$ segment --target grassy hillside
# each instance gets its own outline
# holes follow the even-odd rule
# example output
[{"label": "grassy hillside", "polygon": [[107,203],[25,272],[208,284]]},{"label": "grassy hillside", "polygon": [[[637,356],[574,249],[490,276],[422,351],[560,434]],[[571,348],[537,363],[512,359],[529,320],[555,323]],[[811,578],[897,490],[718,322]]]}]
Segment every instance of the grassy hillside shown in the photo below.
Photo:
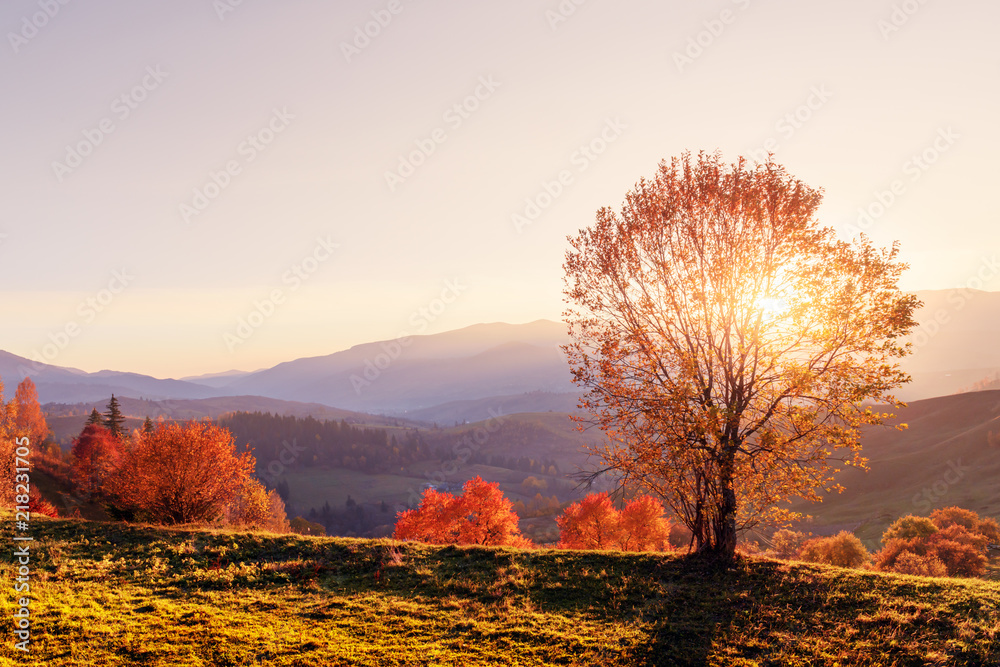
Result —
[{"label": "grassy hillside", "polygon": [[[14,653],[10,637],[11,595],[3,595],[4,663],[39,665],[733,665],[980,665],[1000,663],[1000,583],[894,576],[753,559],[729,571],[717,571],[695,561],[664,555],[442,547],[374,541],[159,529],[68,520],[33,520],[32,593],[33,642],[28,657]],[[0,565],[6,582],[13,578],[10,549]]]}]

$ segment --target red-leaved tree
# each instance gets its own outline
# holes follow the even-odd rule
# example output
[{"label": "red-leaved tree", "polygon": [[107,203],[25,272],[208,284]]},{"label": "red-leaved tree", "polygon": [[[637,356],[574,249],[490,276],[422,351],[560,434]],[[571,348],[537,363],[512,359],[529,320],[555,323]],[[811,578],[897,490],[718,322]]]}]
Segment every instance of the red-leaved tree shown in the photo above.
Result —
[{"label": "red-leaved tree", "polygon": [[234,499],[254,469],[255,461],[251,453],[237,454],[233,437],[230,432],[209,422],[191,422],[185,424],[161,423],[150,433],[142,432],[125,454],[114,483],[115,504],[122,510],[131,511],[154,522],[170,524],[212,521],[221,516],[225,509]]},{"label": "red-leaved tree", "polygon": [[418,508],[399,512],[394,534],[394,539],[419,541],[435,544],[471,544],[528,548],[532,544],[520,534],[517,515],[512,509],[512,502],[504,496],[497,483],[487,483],[479,476],[465,483],[462,495],[458,497],[431,489],[426,490]]},{"label": "red-leaved tree", "polygon": [[102,426],[94,424],[85,427],[79,436],[74,440],[71,452],[74,461],[73,466],[77,484],[81,492],[86,495],[106,495],[107,485],[120,466],[123,452],[121,442]]},{"label": "red-leaved tree", "polygon": [[568,549],[587,549],[633,551],[672,551],[669,539],[671,525],[665,517],[663,505],[656,499],[647,495],[632,500],[619,513],[606,492],[589,495],[566,509],[563,515],[556,519],[560,529],[560,547]]},{"label": "red-leaved tree", "polygon": [[33,448],[40,446],[47,436],[49,429],[39,402],[36,386],[29,377],[25,377],[17,387],[14,400],[17,406],[15,422],[20,435],[29,437]]}]

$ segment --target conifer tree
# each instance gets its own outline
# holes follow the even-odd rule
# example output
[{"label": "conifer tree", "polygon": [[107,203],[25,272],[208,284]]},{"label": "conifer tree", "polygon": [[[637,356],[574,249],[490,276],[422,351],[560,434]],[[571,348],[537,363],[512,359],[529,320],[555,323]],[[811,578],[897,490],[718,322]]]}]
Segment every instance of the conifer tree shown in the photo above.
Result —
[{"label": "conifer tree", "polygon": [[94,407],[88,419],[85,424],[85,426],[96,425],[103,425],[103,419],[101,415]]},{"label": "conifer tree", "polygon": [[113,393],[104,416],[103,424],[116,438],[121,439],[125,436],[125,428],[124,430],[125,418],[121,413],[119,403]]}]

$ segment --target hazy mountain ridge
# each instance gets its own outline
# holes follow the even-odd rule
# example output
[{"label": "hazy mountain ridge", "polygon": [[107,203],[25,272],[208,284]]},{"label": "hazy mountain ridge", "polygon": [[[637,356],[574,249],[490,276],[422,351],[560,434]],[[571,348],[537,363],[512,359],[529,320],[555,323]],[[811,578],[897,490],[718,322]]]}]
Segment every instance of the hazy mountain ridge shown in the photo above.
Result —
[{"label": "hazy mountain ridge", "polygon": [[[198,399],[227,396],[250,395],[329,406],[354,411],[400,414],[417,411],[434,421],[451,414],[457,421],[470,418],[451,403],[489,399],[509,402],[508,397],[533,392],[553,394],[578,394],[560,345],[569,341],[565,324],[541,319],[527,324],[480,324],[441,333],[361,344],[329,355],[296,359],[254,372],[232,371],[188,377],[180,380],[152,378],[141,374],[106,370],[95,373],[32,362],[0,350],[0,377],[4,378],[8,398],[25,373],[30,374],[38,387],[41,401],[72,403],[104,400],[111,394],[158,399]],[[957,393],[1000,371],[1000,293],[958,289],[916,292],[925,305],[916,315],[920,325],[911,338],[915,353],[903,361],[903,368],[912,374],[913,382],[899,389],[897,395],[906,401]],[[555,409],[546,403],[542,409]]]}]

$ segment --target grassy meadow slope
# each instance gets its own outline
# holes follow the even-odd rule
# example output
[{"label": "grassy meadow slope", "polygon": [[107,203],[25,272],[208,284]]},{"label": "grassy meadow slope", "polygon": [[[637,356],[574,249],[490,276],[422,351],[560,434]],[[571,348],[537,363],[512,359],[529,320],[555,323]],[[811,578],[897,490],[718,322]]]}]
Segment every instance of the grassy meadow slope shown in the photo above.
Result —
[{"label": "grassy meadow slope", "polygon": [[[408,543],[167,529],[40,518],[33,520],[31,653],[15,655],[10,638],[11,599],[4,595],[2,612],[8,634],[2,653],[3,664],[50,665],[590,665],[812,665],[983,665],[1000,663],[1000,583],[890,576],[836,568],[753,559],[725,572],[673,555],[438,547]],[[9,552],[0,564],[5,581],[11,581],[14,571]]]}]

